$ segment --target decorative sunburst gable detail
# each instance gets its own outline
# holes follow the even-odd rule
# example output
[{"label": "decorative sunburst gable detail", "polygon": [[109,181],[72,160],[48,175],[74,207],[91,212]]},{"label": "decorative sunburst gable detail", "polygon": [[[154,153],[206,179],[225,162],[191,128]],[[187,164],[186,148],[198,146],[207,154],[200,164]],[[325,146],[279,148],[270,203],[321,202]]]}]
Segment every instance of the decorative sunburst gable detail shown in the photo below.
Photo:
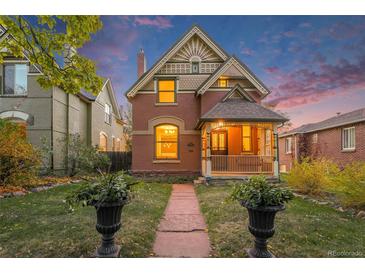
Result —
[{"label": "decorative sunburst gable detail", "polygon": [[255,102],[255,101],[248,92],[244,90],[245,89],[238,84],[237,84],[226,94],[222,100],[222,102],[223,102],[229,99],[244,99],[250,102]]},{"label": "decorative sunburst gable detail", "polygon": [[223,63],[197,90],[197,95],[201,95],[205,93],[214,83],[218,78],[227,73],[227,71],[232,70],[231,67],[233,66],[239,71],[241,75],[248,79],[257,89],[260,93],[262,98],[270,93],[269,89],[262,83],[246,65],[241,62],[234,56],[232,56]]},{"label": "decorative sunburst gable detail", "polygon": [[196,34],[185,43],[182,47],[169,61],[176,62],[189,62],[193,61],[212,62],[220,62],[224,61],[218,54],[199,37],[200,36]]},{"label": "decorative sunburst gable detail", "polygon": [[196,35],[205,43],[224,61],[228,58],[228,56],[223,49],[218,46],[206,33],[197,26],[193,26],[190,30],[169,49],[150,69],[140,77],[126,93],[126,97],[130,98],[134,97],[137,92],[149,81],[153,78],[154,74],[156,74],[171,58],[175,56],[175,55],[192,37]]}]

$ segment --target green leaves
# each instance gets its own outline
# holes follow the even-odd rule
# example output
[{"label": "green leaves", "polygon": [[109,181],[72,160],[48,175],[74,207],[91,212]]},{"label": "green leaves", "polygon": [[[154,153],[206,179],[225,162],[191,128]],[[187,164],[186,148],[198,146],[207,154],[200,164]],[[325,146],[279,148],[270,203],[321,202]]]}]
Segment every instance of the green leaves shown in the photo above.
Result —
[{"label": "green leaves", "polygon": [[[0,16],[0,24],[6,27],[8,33],[11,34],[12,39],[4,39],[0,40],[0,48],[6,48],[8,52],[1,52],[0,57],[0,64],[3,60],[3,58],[10,55],[19,58],[27,57],[32,65],[37,65],[42,69],[42,74],[38,78],[38,82],[43,88],[47,89],[53,86],[57,86],[67,93],[78,94],[81,88],[96,95],[100,92],[103,82],[102,78],[96,74],[96,66],[94,62],[77,53],[77,49],[82,47],[86,42],[90,41],[92,35],[102,28],[102,23],[99,16],[38,16],[38,25],[33,25],[23,16]],[[66,49],[65,65],[59,64],[58,60],[65,54]],[[62,27],[60,31],[55,25]]]},{"label": "green leaves", "polygon": [[249,178],[248,183],[242,183],[235,185],[231,194],[231,199],[245,202],[248,206],[256,207],[275,206],[282,205],[287,202],[293,198],[293,194],[290,190],[276,187],[272,185],[267,182],[265,176],[253,176]]},{"label": "green leaves", "polygon": [[101,176],[97,177],[90,181],[86,180],[81,187],[66,198],[66,202],[69,206],[70,210],[73,210],[73,206],[81,204],[83,206],[90,205],[94,205],[97,207],[102,204],[106,202],[110,203],[123,201],[128,202],[131,197],[132,187],[138,183],[132,177],[127,175],[123,173],[109,174],[105,174],[101,173]]}]

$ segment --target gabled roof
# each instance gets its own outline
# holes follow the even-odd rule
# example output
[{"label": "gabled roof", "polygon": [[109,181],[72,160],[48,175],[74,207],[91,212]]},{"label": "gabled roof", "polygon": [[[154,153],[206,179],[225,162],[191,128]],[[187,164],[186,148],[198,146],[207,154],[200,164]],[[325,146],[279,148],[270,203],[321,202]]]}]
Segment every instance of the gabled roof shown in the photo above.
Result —
[{"label": "gabled roof", "polygon": [[335,116],[317,123],[306,124],[299,127],[295,129],[280,134],[280,137],[283,137],[291,135],[303,133],[308,133],[323,130],[346,125],[355,123],[365,121],[365,108],[361,108],[350,112]]},{"label": "gabled roof", "polygon": [[264,97],[270,93],[269,89],[257,78],[251,70],[237,58],[234,56],[232,56],[224,62],[221,66],[216,69],[214,73],[209,76],[206,81],[202,83],[200,87],[197,90],[197,94],[200,95],[204,94],[209,87],[221,76],[232,66],[234,66],[259,90],[262,95],[262,97]]},{"label": "gabled roof", "polygon": [[224,97],[222,100],[223,102],[231,98],[236,94],[240,95],[241,98],[245,98],[247,100],[251,102],[255,102],[255,101],[248,92],[245,91],[243,87],[240,86],[242,85],[236,84]]},{"label": "gabled roof", "polygon": [[93,102],[97,100],[98,97],[105,87],[109,95],[112,105],[112,106],[115,111],[116,116],[117,114],[117,118],[121,120],[122,118],[115,94],[110,78],[106,78],[101,90],[97,96],[96,96],[89,92],[83,89],[81,89],[79,94],[76,94],[80,96],[81,96],[89,101]]},{"label": "gabled roof", "polygon": [[144,86],[147,82],[151,80],[156,72],[160,70],[167,61],[172,57],[184,46],[187,41],[195,35],[198,35],[207,45],[211,47],[214,52],[224,60],[228,59],[228,54],[205,33],[201,28],[195,25],[183,35],[182,38],[178,39],[176,43],[156,62],[153,66],[138,79],[126,93],[126,96],[130,98],[134,96],[140,88]]},{"label": "gabled roof", "polygon": [[224,101],[223,100],[215,105],[212,109],[202,116],[199,121],[198,128],[204,123],[202,122],[222,120],[227,121],[268,122],[285,122],[289,120],[281,115],[254,102],[248,101],[241,98],[232,98]]}]

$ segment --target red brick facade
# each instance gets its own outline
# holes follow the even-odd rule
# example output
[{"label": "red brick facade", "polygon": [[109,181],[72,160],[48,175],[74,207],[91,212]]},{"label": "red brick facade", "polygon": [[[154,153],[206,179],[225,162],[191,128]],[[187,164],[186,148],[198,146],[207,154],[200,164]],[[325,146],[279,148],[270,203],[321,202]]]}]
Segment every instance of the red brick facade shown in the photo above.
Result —
[{"label": "red brick facade", "polygon": [[[285,165],[287,170],[289,170],[296,156],[294,151],[297,151],[298,157],[305,156],[309,156],[315,158],[326,158],[332,160],[342,166],[354,161],[365,161],[365,122],[360,122],[362,123],[350,124],[339,127],[313,132],[301,134],[296,134],[291,136],[281,137],[279,141],[280,161],[281,166]],[[343,128],[348,128],[351,127],[355,127],[355,149],[352,151],[347,151],[342,149],[342,132]],[[292,136],[293,140],[292,154],[285,154],[285,139]],[[317,143],[312,142],[314,141],[313,134],[317,134]],[[294,142],[295,138],[298,142]]]}]

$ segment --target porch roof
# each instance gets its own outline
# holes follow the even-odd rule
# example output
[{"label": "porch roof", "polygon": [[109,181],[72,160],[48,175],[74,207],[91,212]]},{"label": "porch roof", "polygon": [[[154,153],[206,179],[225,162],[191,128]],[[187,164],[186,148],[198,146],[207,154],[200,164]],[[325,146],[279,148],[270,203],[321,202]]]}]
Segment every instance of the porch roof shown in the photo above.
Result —
[{"label": "porch roof", "polygon": [[289,120],[281,115],[254,102],[250,102],[245,100],[234,98],[221,102],[217,103],[212,109],[203,115],[200,119],[198,128],[201,126],[202,122],[211,121],[223,120],[228,121],[247,121],[270,122],[285,122]]}]

